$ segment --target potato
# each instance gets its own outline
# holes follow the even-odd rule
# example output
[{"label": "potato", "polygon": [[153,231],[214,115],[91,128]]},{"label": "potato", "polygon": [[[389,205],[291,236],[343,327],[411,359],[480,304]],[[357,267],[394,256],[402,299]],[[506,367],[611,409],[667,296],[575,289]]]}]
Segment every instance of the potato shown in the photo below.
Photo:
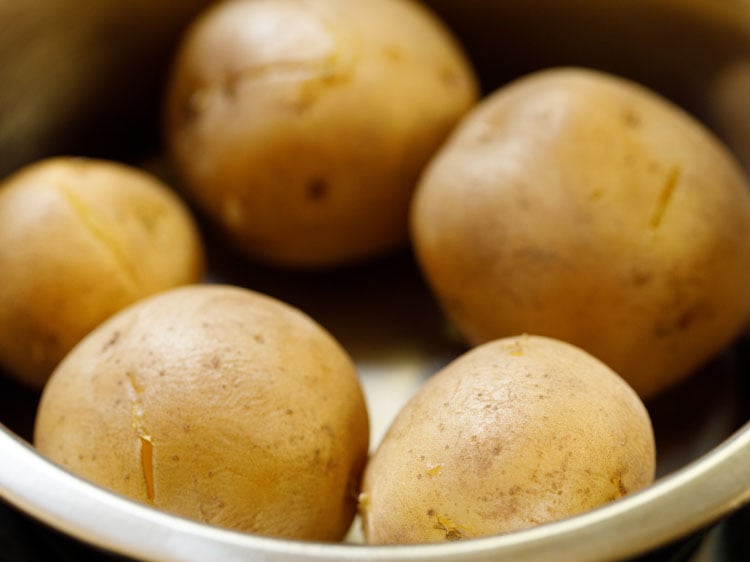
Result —
[{"label": "potato", "polygon": [[518,530],[584,512],[651,484],[655,476],[655,446],[649,415],[634,391],[609,368],[585,352],[563,342],[538,336],[520,336],[489,342],[459,357],[428,381],[396,417],[366,469],[360,505],[365,539],[372,544],[440,542]]},{"label": "potato", "polygon": [[458,120],[476,100],[477,88],[471,67],[447,29],[420,4],[398,0],[238,0],[220,2],[198,19],[186,34],[175,61],[165,102],[165,134],[176,170],[184,182],[186,192],[249,258],[288,268],[324,268],[366,260],[404,246],[408,239],[408,206],[421,170]]},{"label": "potato", "polygon": [[448,316],[471,344],[525,332],[558,338],[588,350],[624,377],[646,399],[685,378],[729,344],[746,325],[750,309],[750,188],[736,161],[711,133],[684,112],[656,94],[624,79],[583,68],[548,69],[520,79],[490,96],[468,116],[432,162],[419,184],[412,211],[412,234],[420,266]]},{"label": "potato", "polygon": [[339,540],[349,528],[354,514],[359,481],[368,450],[368,416],[356,371],[348,355],[322,327],[293,307],[247,289],[220,285],[198,285],[174,289],[135,303],[97,328],[66,357],[49,381],[42,396],[35,426],[34,443],[41,453],[79,475],[109,489],[161,509],[213,525],[272,536],[320,540]]},{"label": "potato", "polygon": [[87,333],[111,314],[140,298],[168,288],[198,281],[203,275],[203,250],[199,232],[187,208],[167,186],[146,173],[124,165],[102,160],[60,157],[31,164],[6,179],[0,187],[0,361],[11,375],[32,388],[40,389],[59,361]]}]

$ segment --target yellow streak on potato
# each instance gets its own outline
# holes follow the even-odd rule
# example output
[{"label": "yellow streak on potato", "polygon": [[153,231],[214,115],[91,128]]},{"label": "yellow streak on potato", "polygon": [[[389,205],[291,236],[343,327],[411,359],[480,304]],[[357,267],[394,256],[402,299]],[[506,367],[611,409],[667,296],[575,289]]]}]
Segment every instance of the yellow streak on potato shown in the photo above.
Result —
[{"label": "yellow streak on potato", "polygon": [[438,475],[439,475],[443,468],[444,468],[442,464],[436,464],[434,465],[428,465],[427,471],[427,475],[430,477],[434,477]]},{"label": "yellow streak on potato", "polygon": [[150,436],[140,435],[139,437],[141,449],[141,465],[146,487],[146,495],[149,503],[154,503],[155,497],[154,472],[154,464],[153,459],[154,447]]},{"label": "yellow streak on potato", "polygon": [[665,183],[660,192],[656,208],[652,217],[650,224],[653,229],[657,229],[661,224],[663,218],[669,204],[672,199],[674,192],[680,178],[681,172],[680,166],[674,166],[670,171]]},{"label": "yellow streak on potato", "polygon": [[78,218],[81,225],[89,231],[93,237],[101,243],[104,248],[108,251],[119,266],[126,281],[136,288],[140,285],[137,270],[132,260],[128,256],[117,239],[95,213],[89,209],[82,199],[78,197],[64,185],[57,185],[56,188],[63,199]]},{"label": "yellow streak on potato", "polygon": [[149,502],[153,503],[155,499],[154,468],[153,455],[154,457],[154,447],[152,437],[146,429],[144,419],[144,410],[141,396],[144,390],[132,372],[128,372],[127,377],[134,394],[132,405],[132,426],[136,433],[140,444],[140,460],[146,491],[146,496]]},{"label": "yellow streak on potato", "polygon": [[461,530],[457,524],[447,517],[435,513],[436,524],[435,524],[434,528],[442,531],[445,533],[445,539],[449,541],[464,539],[465,532]]}]

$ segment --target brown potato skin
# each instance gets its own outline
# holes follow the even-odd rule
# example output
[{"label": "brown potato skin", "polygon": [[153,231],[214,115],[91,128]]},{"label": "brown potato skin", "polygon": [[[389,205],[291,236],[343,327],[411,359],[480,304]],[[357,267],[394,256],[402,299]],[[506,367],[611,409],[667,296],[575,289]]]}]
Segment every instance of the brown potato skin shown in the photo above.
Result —
[{"label": "brown potato skin", "polygon": [[286,304],[250,290],[220,285],[201,285],[174,289],[136,303],[97,328],[68,355],[45,387],[37,416],[34,439],[38,451],[79,475],[109,489],[161,509],[213,525],[270,536],[327,541],[340,540],[350,526],[355,510],[357,489],[367,453],[369,440],[367,411],[353,362],[335,340],[308,316]]},{"label": "brown potato skin", "polygon": [[200,234],[189,210],[170,188],[146,172],[119,163],[85,158],[57,157],[31,164],[5,179],[0,190],[0,362],[14,378],[34,389],[40,389],[60,360],[88,332],[113,313],[143,297],[165,289],[199,281],[204,271],[204,253]]},{"label": "brown potato skin", "polygon": [[368,544],[402,544],[436,542],[471,538],[523,529],[586,511],[649,485],[654,480],[655,446],[649,415],[635,392],[614,372],[592,356],[564,342],[535,336],[521,336],[489,342],[462,355],[426,382],[398,415],[366,468],[360,502],[364,535]]},{"label": "brown potato skin", "polygon": [[249,258],[288,268],[325,268],[366,260],[404,246],[408,240],[408,206],[421,170],[455,124],[477,99],[477,85],[472,69],[449,31],[421,5],[400,0],[238,0],[219,3],[198,19],[186,34],[174,64],[165,103],[165,135],[175,167],[189,195]]},{"label": "brown potato skin", "polygon": [[471,344],[524,332],[556,337],[588,350],[620,374],[646,399],[684,379],[729,344],[746,325],[750,312],[750,185],[728,150],[690,116],[658,96],[628,81],[591,70],[564,68],[537,72],[505,87],[489,97],[468,116],[432,162],[418,188],[412,210],[412,235],[419,263],[448,316]]}]

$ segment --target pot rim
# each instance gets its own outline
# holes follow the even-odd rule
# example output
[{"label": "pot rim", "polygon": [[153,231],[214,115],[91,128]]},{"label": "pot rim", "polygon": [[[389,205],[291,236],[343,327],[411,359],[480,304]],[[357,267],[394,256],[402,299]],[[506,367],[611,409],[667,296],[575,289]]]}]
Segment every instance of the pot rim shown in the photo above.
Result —
[{"label": "pot rim", "polygon": [[202,562],[210,558],[228,562],[259,559],[268,562],[294,562],[373,561],[402,562],[435,561],[470,562],[507,557],[517,562],[551,560],[558,562],[615,560],[637,555],[679,539],[712,524],[750,501],[750,421],[711,451],[680,469],[659,479],[649,487],[601,507],[567,519],[516,532],[456,542],[424,545],[372,546],[349,544],[330,544],[269,538],[218,528],[166,513],[115,494],[82,479],[44,458],[27,442],[0,423],[0,498],[48,526],[81,541],[113,553],[151,562]]}]

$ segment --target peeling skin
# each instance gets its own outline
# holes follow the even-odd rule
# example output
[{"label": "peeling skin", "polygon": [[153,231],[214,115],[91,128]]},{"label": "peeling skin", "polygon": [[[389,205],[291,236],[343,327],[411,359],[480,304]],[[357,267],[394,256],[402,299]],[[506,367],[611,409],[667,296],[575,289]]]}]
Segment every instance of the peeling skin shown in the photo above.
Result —
[{"label": "peeling skin", "polygon": [[154,483],[153,458],[153,444],[150,436],[141,435],[139,436],[141,447],[141,465],[146,487],[148,501],[153,504],[155,498]]},{"label": "peeling skin", "polygon": [[516,339],[511,343],[509,342],[508,344],[503,346],[508,350],[509,355],[513,356],[517,356],[519,357],[524,355],[524,350],[522,344],[522,339],[518,338],[520,339]]},{"label": "peeling skin", "polygon": [[370,503],[370,498],[368,494],[363,492],[358,495],[357,499],[358,507],[361,512],[365,512],[369,509]]},{"label": "peeling skin", "polygon": [[108,231],[96,218],[83,201],[65,186],[57,185],[57,191],[68,206],[78,218],[80,222],[87,230],[108,252],[119,266],[119,270],[123,272],[126,282],[135,287],[139,286],[139,281],[136,269],[115,239]]},{"label": "peeling skin", "polygon": [[220,80],[205,85],[187,95],[184,123],[189,123],[208,111],[216,103],[224,99],[234,104],[243,86],[257,82],[268,84],[285,82],[299,85],[295,96],[291,99],[281,99],[280,103],[288,109],[295,112],[305,111],[325,92],[333,87],[350,80],[357,66],[357,60],[362,56],[352,39],[343,35],[341,27],[326,21],[324,14],[317,14],[318,23],[325,30],[325,39],[330,42],[323,54],[301,58],[288,58],[280,57],[265,63],[260,62],[235,69],[228,70]]},{"label": "peeling skin", "polygon": [[650,225],[652,229],[658,229],[662,222],[663,218],[670,203],[676,187],[679,181],[681,174],[681,168],[675,165],[670,171],[664,184],[660,192],[656,207],[650,221]]},{"label": "peeling skin", "polygon": [[440,515],[431,510],[427,513],[435,517],[436,522],[433,528],[443,531],[445,534],[445,539],[451,541],[459,540],[465,538],[464,532],[458,528],[456,524],[448,518]]},{"label": "peeling skin", "polygon": [[427,470],[427,475],[430,477],[434,477],[440,474],[440,473],[443,469],[444,468],[442,464],[436,464],[434,465],[428,465]]},{"label": "peeling skin", "polygon": [[623,482],[620,475],[616,475],[610,480],[612,484],[615,488],[614,492],[610,499],[613,501],[621,498],[626,495],[628,491]]},{"label": "peeling skin", "polygon": [[154,446],[152,437],[145,427],[144,420],[144,415],[141,397],[144,389],[137,380],[133,373],[128,373],[127,378],[134,395],[131,411],[132,415],[131,420],[132,426],[138,437],[140,445],[140,462],[146,490],[146,495],[149,503],[153,504],[155,499],[154,468],[153,458],[154,452]]}]

